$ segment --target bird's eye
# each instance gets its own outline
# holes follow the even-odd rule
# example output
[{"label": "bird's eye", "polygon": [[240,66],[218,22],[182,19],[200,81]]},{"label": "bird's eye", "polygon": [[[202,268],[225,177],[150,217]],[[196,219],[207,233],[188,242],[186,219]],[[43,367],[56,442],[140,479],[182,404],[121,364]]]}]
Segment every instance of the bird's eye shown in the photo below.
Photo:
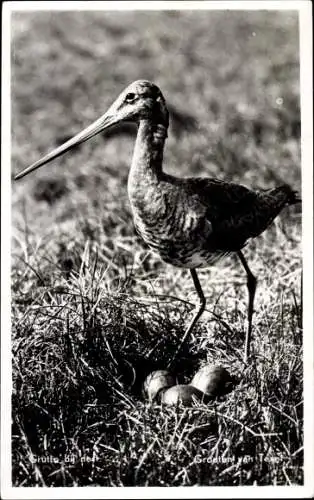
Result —
[{"label": "bird's eye", "polygon": [[134,100],[136,97],[135,93],[128,93],[125,98],[125,101],[130,103],[130,102],[134,101]]}]

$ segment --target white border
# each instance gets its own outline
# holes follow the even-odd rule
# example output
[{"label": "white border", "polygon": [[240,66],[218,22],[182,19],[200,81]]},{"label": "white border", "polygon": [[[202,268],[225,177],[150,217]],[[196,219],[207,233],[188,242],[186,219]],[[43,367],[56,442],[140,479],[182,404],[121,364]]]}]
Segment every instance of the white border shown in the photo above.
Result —
[{"label": "white border", "polygon": [[263,9],[268,10],[307,10],[310,15],[309,5],[311,2],[307,0],[258,0],[244,1],[234,0],[187,0],[183,1],[175,0],[167,0],[159,1],[155,0],[145,1],[87,1],[57,1],[14,1],[6,3],[11,11],[41,11],[50,10],[65,11],[78,10],[82,11],[105,10],[109,10],[113,11],[120,10],[215,10],[259,10]]},{"label": "white border", "polygon": [[[314,382],[313,361],[313,169],[312,159],[313,135],[312,111],[313,107],[312,54],[312,2],[307,0],[291,1],[265,1],[144,1],[79,2],[47,2],[8,2],[3,4],[2,31],[2,73],[3,77],[2,94],[2,121],[1,138],[2,142],[1,169],[1,303],[1,434],[1,499],[14,499],[105,498],[243,498],[299,498],[312,497],[314,493],[314,480],[313,393]],[[20,488],[11,486],[11,378],[10,306],[11,301],[10,290],[11,193],[10,182],[11,143],[10,88],[10,28],[12,11],[51,10],[175,10],[260,10],[299,10],[300,26],[301,102],[302,134],[302,191],[303,205],[302,230],[304,274],[303,293],[304,348],[305,438],[306,453],[304,466],[305,486],[227,487],[116,487]]]},{"label": "white border", "polygon": [[11,475],[11,402],[12,384],[11,345],[11,278],[10,274],[11,268],[10,264],[11,258],[11,181],[10,177],[11,151],[11,100],[10,89],[11,75],[10,54],[11,22],[9,9],[3,9],[2,26],[2,75],[1,130],[1,249],[1,497],[5,498],[6,488],[8,484],[7,480]]},{"label": "white border", "polygon": [[303,337],[304,387],[304,442],[306,452],[304,456],[304,472],[305,484],[311,485],[311,496],[314,496],[314,482],[313,478],[314,462],[314,417],[313,393],[314,383],[313,358],[314,346],[313,335],[314,315],[313,306],[314,302],[313,293],[313,176],[313,119],[312,115],[313,105],[313,81],[312,74],[313,58],[312,45],[313,41],[311,4],[303,9],[299,12],[300,51],[300,88],[301,110],[301,154],[302,176],[302,243],[303,265]]}]

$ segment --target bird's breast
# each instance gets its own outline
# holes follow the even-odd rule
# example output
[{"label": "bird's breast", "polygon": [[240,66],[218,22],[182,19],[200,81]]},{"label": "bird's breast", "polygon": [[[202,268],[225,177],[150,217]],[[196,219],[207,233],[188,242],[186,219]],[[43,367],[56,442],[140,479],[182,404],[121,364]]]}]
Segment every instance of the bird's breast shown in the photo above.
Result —
[{"label": "bird's breast", "polygon": [[135,227],[138,233],[148,246],[166,262],[181,267],[193,268],[207,266],[219,259],[218,255],[209,253],[206,246],[206,242],[211,232],[211,224],[185,205],[184,200],[178,198],[173,194],[166,193],[159,190],[147,188],[142,193],[138,190],[135,197],[130,196],[130,200]]}]

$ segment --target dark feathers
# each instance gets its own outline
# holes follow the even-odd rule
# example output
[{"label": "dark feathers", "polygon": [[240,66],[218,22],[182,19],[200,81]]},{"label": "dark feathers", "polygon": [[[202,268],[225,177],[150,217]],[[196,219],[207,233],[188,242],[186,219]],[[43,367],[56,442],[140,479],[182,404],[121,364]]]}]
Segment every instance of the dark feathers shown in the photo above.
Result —
[{"label": "dark feathers", "polygon": [[196,178],[180,179],[167,177],[169,182],[182,191],[187,206],[187,199],[193,200],[192,206],[201,213],[205,211],[204,215],[212,226],[212,233],[207,240],[207,249],[211,252],[219,251],[226,252],[240,250],[245,244],[248,239],[258,236],[266,229],[285,206],[295,204],[301,201],[296,193],[287,185],[268,190],[253,191],[241,185],[208,178]]}]

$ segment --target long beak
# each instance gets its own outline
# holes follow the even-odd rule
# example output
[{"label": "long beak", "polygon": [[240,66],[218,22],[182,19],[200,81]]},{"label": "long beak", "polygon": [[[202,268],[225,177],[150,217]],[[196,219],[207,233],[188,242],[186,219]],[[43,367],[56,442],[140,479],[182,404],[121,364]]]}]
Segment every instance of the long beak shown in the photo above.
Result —
[{"label": "long beak", "polygon": [[14,177],[14,181],[20,179],[33,171],[38,168],[44,165],[65,153],[73,148],[78,145],[86,141],[104,130],[117,123],[122,120],[118,116],[111,112],[111,107],[105,114],[94,122],[89,126],[69,140],[46,155],[25,169]]}]

